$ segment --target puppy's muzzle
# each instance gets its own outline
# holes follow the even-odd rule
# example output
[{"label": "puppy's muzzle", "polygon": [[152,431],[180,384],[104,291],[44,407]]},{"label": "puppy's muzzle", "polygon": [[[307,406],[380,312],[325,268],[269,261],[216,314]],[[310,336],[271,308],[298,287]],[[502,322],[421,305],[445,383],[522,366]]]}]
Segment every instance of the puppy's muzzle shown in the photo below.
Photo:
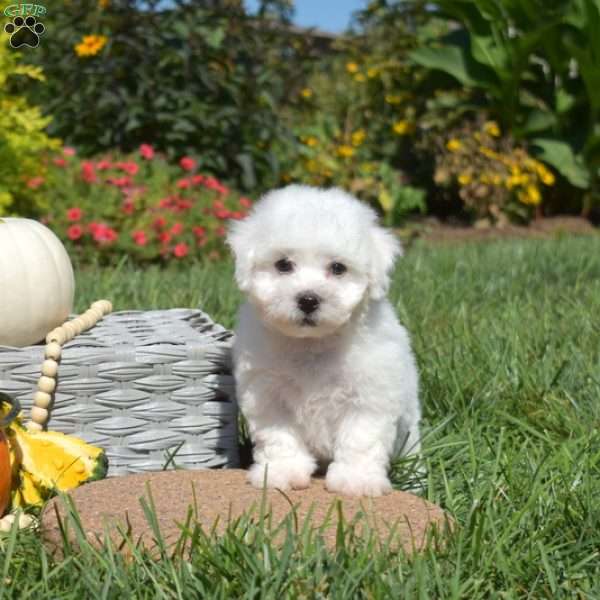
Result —
[{"label": "puppy's muzzle", "polygon": [[313,293],[303,293],[297,297],[297,304],[299,308],[304,314],[308,315],[316,311],[320,304],[321,300],[319,296]]}]

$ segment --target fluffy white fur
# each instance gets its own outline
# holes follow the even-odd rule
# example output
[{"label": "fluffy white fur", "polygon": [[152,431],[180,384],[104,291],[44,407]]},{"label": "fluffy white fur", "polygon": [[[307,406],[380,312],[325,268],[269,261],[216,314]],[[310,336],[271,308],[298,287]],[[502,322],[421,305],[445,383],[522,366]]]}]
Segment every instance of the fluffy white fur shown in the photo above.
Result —
[{"label": "fluffy white fur", "polygon": [[[246,219],[233,223],[227,240],[235,253],[237,283],[249,300],[240,309],[233,355],[238,398],[254,444],[254,463],[249,472],[249,481],[256,487],[306,488],[318,465],[327,466],[326,485],[330,491],[344,494],[378,496],[391,490],[387,472],[391,456],[419,452],[419,424],[418,376],[407,332],[398,321],[386,295],[395,258],[402,253],[398,240],[378,224],[375,211],[340,189],[321,189],[292,185],[263,196]],[[320,298],[319,308],[307,316],[299,307],[298,298],[307,294]],[[291,262],[293,270],[281,273],[274,264],[284,258]],[[348,268],[340,275],[331,271],[334,261]]]}]

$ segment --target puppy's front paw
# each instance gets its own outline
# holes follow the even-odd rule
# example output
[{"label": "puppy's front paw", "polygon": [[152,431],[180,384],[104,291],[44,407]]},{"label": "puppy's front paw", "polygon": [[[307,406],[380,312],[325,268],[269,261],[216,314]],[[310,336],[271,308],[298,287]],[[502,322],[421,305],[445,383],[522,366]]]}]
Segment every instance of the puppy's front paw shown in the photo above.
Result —
[{"label": "puppy's front paw", "polygon": [[266,463],[256,463],[249,469],[248,480],[255,488],[264,488],[266,479],[266,487],[271,488],[278,488],[282,490],[299,489],[304,489],[310,487],[312,469],[306,465],[297,463],[292,460],[284,460]]},{"label": "puppy's front paw", "polygon": [[329,466],[326,477],[326,486],[329,491],[346,495],[355,496],[380,496],[389,493],[392,489],[391,483],[385,474],[378,468],[366,470],[363,468],[342,463],[338,463],[334,462]]}]

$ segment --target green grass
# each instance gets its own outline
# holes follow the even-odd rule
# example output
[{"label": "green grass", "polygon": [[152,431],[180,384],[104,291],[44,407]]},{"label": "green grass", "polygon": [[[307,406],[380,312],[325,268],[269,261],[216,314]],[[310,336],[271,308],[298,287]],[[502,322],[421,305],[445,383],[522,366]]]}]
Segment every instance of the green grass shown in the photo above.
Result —
[{"label": "green grass", "polygon": [[[243,523],[218,542],[191,529],[186,534],[192,550],[156,562],[138,551],[128,563],[109,548],[99,551],[86,547],[58,562],[46,555],[36,535],[25,533],[5,541],[0,560],[0,598],[316,598],[600,598],[600,238],[566,238],[553,241],[518,241],[459,246],[415,246],[397,268],[390,296],[400,316],[411,332],[422,378],[424,452],[428,472],[424,496],[448,509],[459,525],[444,547],[410,558],[341,536],[336,552],[327,551],[320,541],[304,533],[290,536],[278,551],[262,529]],[[78,277],[78,310],[100,297],[112,298],[117,309],[201,305],[224,325],[232,326],[239,295],[232,283],[232,267],[219,265],[176,272],[136,271],[125,265],[109,271],[82,271]],[[394,464],[393,479],[399,486],[406,483],[402,462]]]}]

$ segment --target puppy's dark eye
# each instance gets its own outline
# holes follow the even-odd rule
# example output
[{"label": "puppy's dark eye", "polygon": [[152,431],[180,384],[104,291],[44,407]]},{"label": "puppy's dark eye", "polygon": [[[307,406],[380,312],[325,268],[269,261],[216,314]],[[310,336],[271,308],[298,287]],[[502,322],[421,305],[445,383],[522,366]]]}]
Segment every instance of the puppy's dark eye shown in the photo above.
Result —
[{"label": "puppy's dark eye", "polygon": [[339,262],[333,262],[330,266],[330,270],[332,274],[337,275],[341,275],[347,271],[347,267],[343,264]]},{"label": "puppy's dark eye", "polygon": [[290,260],[286,258],[282,258],[275,263],[275,268],[281,273],[288,273],[292,271],[293,271],[293,264]]}]

